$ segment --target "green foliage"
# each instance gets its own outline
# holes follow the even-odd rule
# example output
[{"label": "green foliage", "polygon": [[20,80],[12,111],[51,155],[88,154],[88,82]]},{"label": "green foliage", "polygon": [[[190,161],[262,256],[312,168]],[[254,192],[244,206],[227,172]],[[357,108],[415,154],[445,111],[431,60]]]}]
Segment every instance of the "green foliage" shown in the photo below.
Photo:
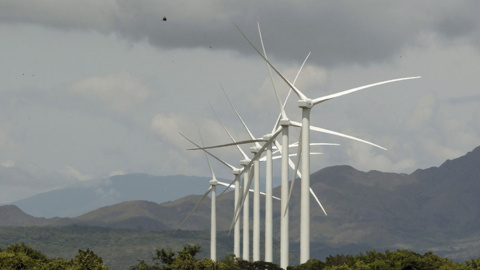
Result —
[{"label": "green foliage", "polygon": [[34,250],[26,245],[22,243],[23,244],[15,244],[1,250],[0,255],[0,269],[42,269],[37,266],[47,263],[47,258],[42,254],[38,251]]},{"label": "green foliage", "polygon": [[325,263],[320,260],[314,259],[310,259],[305,263],[299,266],[290,266],[286,268],[289,270],[309,270],[322,269],[325,267]]},{"label": "green foliage", "polygon": [[469,270],[479,266],[480,260],[474,260],[468,261],[464,264],[454,262],[449,259],[441,257],[430,252],[428,252],[423,255],[407,250],[399,250],[392,252],[386,249],[385,253],[370,250],[365,254],[361,253],[355,256],[351,255],[340,255],[330,256],[326,258],[325,262],[320,261],[313,259],[302,265],[287,268],[290,270],[375,270]]},{"label": "green foliage", "polygon": [[196,259],[196,255],[200,252],[201,248],[197,245],[186,245],[179,251],[175,252],[170,249],[164,249],[156,250],[156,257],[152,258],[153,264],[151,265],[147,264],[144,260],[140,260],[138,264],[130,267],[130,270],[158,270],[156,269],[165,270],[209,270],[211,269],[218,270],[282,270],[279,266],[275,264],[261,261],[253,262],[246,261],[236,258],[233,254],[227,255],[223,261],[213,261],[207,258],[201,259]]},{"label": "green foliage", "polygon": [[[301,265],[287,267],[288,270],[419,270],[480,270],[480,258],[473,258],[463,263],[458,263],[429,252],[422,255],[408,250],[402,250],[379,252],[372,250],[356,255],[331,255],[324,260],[312,259]],[[258,270],[281,270],[279,266],[275,264],[261,261],[251,262],[237,258],[233,255],[229,255],[220,261],[213,261],[207,258],[200,259],[196,258],[200,253],[201,249],[199,245],[186,245],[176,252],[169,249],[161,249],[156,251],[151,264],[144,260],[138,260],[136,265],[130,267],[131,270]],[[33,270],[110,270],[104,264],[102,258],[89,249],[78,250],[76,255],[70,260],[58,258],[50,259],[41,252],[23,243],[9,245],[5,248],[0,248],[0,269],[14,270],[18,269]]]},{"label": "green foliage", "polygon": [[103,266],[103,262],[102,258],[97,255],[92,251],[88,249],[86,250],[78,250],[78,255],[76,255],[73,259],[72,257],[71,263],[72,267],[71,270],[108,270],[109,268],[104,265]]},{"label": "green foliage", "polygon": [[104,265],[101,258],[90,250],[79,250],[77,255],[70,261],[63,259],[49,259],[39,251],[33,249],[22,243],[20,244],[13,244],[4,249],[0,249],[0,269],[5,269],[14,270],[19,269],[30,270],[108,270],[109,268]]},{"label": "green foliage", "polygon": [[[79,248],[84,250],[88,248],[95,251],[95,253],[102,257],[104,264],[112,269],[119,270],[127,270],[130,265],[138,264],[138,259],[146,259],[148,264],[151,258],[155,256],[155,247],[162,243],[166,243],[174,250],[180,250],[184,245],[184,243],[194,243],[204,246],[209,245],[210,231],[178,231],[176,234],[170,231],[164,232],[136,231],[132,230],[79,226],[55,227],[6,227],[0,226],[0,247],[6,247],[14,243],[23,243],[35,249],[40,251],[47,256],[53,258],[66,258],[70,259],[77,255]],[[228,232],[219,232],[217,239],[218,242],[217,253],[220,258],[227,256],[233,244],[233,240],[228,236]],[[208,252],[202,250],[196,257],[201,258],[208,256]]]}]

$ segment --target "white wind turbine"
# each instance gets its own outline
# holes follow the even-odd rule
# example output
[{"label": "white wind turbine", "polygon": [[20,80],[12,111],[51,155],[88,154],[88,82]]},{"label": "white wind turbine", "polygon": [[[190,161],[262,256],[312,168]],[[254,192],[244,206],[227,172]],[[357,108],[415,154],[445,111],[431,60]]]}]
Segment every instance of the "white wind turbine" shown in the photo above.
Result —
[{"label": "white wind turbine", "polygon": [[219,182],[216,178],[213,170],[210,164],[208,157],[205,152],[205,155],[212,177],[210,181],[210,188],[206,191],[202,197],[195,206],[189,213],[183,221],[178,225],[177,230],[182,226],[199,206],[208,195],[211,191],[211,226],[210,253],[212,261],[216,261],[216,196],[216,187],[218,184],[227,185],[229,184]]},{"label": "white wind turbine", "polygon": [[[272,155],[280,151],[278,150],[272,153],[271,145],[268,145],[266,152],[266,156],[259,158],[259,162],[267,162],[266,175],[266,192],[261,194],[266,196],[265,219],[265,261],[269,262],[273,261],[272,243],[273,237],[273,215],[272,198],[274,199],[281,200],[274,196],[272,191],[273,187],[272,164],[272,160],[282,157]],[[248,160],[247,155],[243,151],[230,133],[212,108],[213,113],[233,142],[237,147],[245,159]],[[244,210],[244,234],[248,229],[248,197],[245,201]],[[224,91],[225,96],[248,132],[253,138],[251,141],[255,141],[252,134]],[[314,192],[311,190],[312,195],[324,212],[326,214],[324,209]],[[338,145],[340,144],[328,143],[312,143],[311,145]],[[249,251],[248,245],[244,245],[244,255]],[[239,227],[239,222],[235,222],[235,228]],[[291,147],[297,147],[298,143],[288,146]],[[321,154],[313,152],[312,155]],[[290,163],[293,170],[293,162]],[[246,174],[245,179],[250,178]],[[296,156],[293,154],[289,156]]]},{"label": "white wind turbine", "polygon": [[256,51],[266,62],[282,79],[295,93],[300,99],[297,104],[302,110],[302,119],[301,142],[301,158],[302,162],[301,171],[303,176],[301,179],[301,203],[300,248],[300,263],[304,263],[310,259],[310,203],[309,199],[310,177],[310,113],[313,106],[328,100],[368,88],[389,83],[400,81],[420,78],[419,76],[402,78],[384,81],[362,86],[313,99],[307,97],[299,90],[282,74],[272,65],[269,61],[253,44],[245,35],[238,26],[236,26],[243,36]]},{"label": "white wind turbine", "polygon": [[[248,179],[248,183],[245,187],[251,186],[252,176],[247,177],[246,173],[247,174],[253,165],[255,160],[258,160],[270,143],[271,145],[273,141],[280,132],[282,130],[278,129],[272,135],[269,139],[264,142],[263,146],[260,147],[251,160],[247,161],[241,161],[244,167],[240,173],[236,177],[229,185],[229,187],[233,185],[239,178],[242,174],[246,174],[244,178]],[[235,208],[237,211],[234,215],[230,231],[235,224],[239,216],[239,211],[242,207],[247,208],[244,207],[248,192],[246,192]],[[247,141],[227,144],[208,147],[201,147],[197,145],[198,149],[189,149],[192,150],[196,150],[200,149],[205,151],[206,149],[223,147],[228,146],[245,143],[249,143],[257,141],[264,141],[262,140],[249,140]],[[248,249],[247,252],[243,256],[248,258]],[[225,190],[218,196],[220,196],[227,190]],[[180,134],[188,140],[184,135],[180,133]],[[248,241],[248,237],[246,240],[244,235],[244,240]],[[245,241],[244,243],[244,252],[245,250]],[[213,155],[207,152],[208,154]],[[247,180],[244,180],[245,183]]]},{"label": "white wind turbine", "polygon": [[[211,187],[207,191],[195,206],[189,213],[179,226],[177,226],[177,230],[183,225],[199,206],[211,191],[212,192],[211,219],[211,259],[216,261],[216,185],[221,185],[226,187],[225,191],[223,191],[221,195],[230,188],[240,191],[238,188],[241,185],[234,185],[225,183],[217,180],[214,173],[207,156],[206,156],[209,167],[211,171],[212,176],[212,180],[210,182]],[[228,163],[222,160],[194,142],[181,133],[179,134],[193,144],[199,148],[189,149],[187,150],[196,150],[200,149],[204,151],[206,155],[210,155],[221,163],[233,170],[235,178],[232,183],[238,181],[239,178],[243,171],[243,170],[236,168]],[[234,239],[234,250],[236,251],[238,246],[238,253],[239,251],[239,240]],[[236,191],[235,193],[235,207],[238,205],[237,202],[240,199]],[[240,144],[251,143],[253,140],[246,140],[248,141],[236,142],[236,145]],[[253,193],[255,191],[252,189],[247,189],[246,188],[247,192]],[[274,199],[279,200],[280,198],[273,196]],[[261,195],[267,195],[263,192],[260,192]],[[251,166],[251,163],[246,165]],[[247,253],[248,255],[248,248]],[[248,231],[248,225],[247,228]]]},{"label": "white wind turbine", "polygon": [[[269,262],[273,262],[273,247],[272,243],[273,237],[273,219],[272,196],[273,183],[272,148],[272,144],[268,144],[266,147],[266,155],[265,159],[266,165],[266,198],[265,221],[265,261]],[[253,252],[253,260],[257,261],[260,260],[260,199],[255,200],[255,192],[254,195],[254,220],[253,231],[254,235]],[[249,135],[252,141],[256,141],[256,146],[251,148],[251,151],[254,152],[261,147],[257,142],[262,140],[256,139],[246,124],[225,92],[223,88],[222,89],[223,93]],[[263,140],[272,140],[276,143],[275,136],[275,129],[279,128],[277,124],[270,134],[264,135]],[[256,175],[254,170],[254,190],[258,190],[260,185],[259,172]],[[324,208],[311,188],[310,192],[326,215],[327,215]],[[249,203],[247,198],[243,200],[245,205],[239,206],[241,207],[236,209],[247,208]],[[254,167],[259,168],[259,160],[253,160]],[[246,186],[250,186],[252,177],[243,177],[249,180]],[[218,145],[216,146],[211,146],[203,149],[222,147],[226,145]],[[294,168],[293,162],[288,158],[290,167]],[[337,144],[333,144],[323,143],[319,145],[339,145]],[[244,191],[244,196],[248,196],[248,193]],[[244,221],[245,219],[245,212],[244,214]],[[235,222],[236,225],[239,222]]]},{"label": "white wind turbine", "polygon": [[[260,163],[259,158],[260,158],[259,154],[257,158],[252,158],[253,166],[254,191],[253,196],[253,248],[252,257],[254,261],[260,261],[260,192]],[[222,87],[222,90],[229,103],[232,107],[244,127],[252,140],[256,140],[252,133],[247,126],[238,112],[235,107],[226,94]],[[262,147],[258,142],[255,142],[255,146],[250,148],[250,150],[256,157]],[[248,192],[245,192],[250,186],[250,180],[247,185],[245,185],[244,196],[248,196]],[[268,199],[271,198],[271,190],[266,190],[267,196],[266,200],[270,200]],[[244,209],[248,207],[248,197],[243,200],[247,204]],[[246,179],[251,180],[247,177],[244,177],[244,183],[248,182]],[[267,150],[271,148],[271,144],[266,146]],[[251,160],[246,159],[243,162],[244,164]],[[244,211],[244,225],[245,223],[245,213]],[[270,138],[265,138],[263,139],[267,140]]]},{"label": "white wind turbine", "polygon": [[[242,252],[244,260],[249,260],[250,238],[249,227],[250,229],[249,220],[249,192],[245,192],[249,190],[249,186],[244,185],[248,180],[250,176],[250,171],[246,170],[245,166],[251,161],[247,155],[242,149],[230,133],[226,128],[215,112],[212,107],[213,113],[227,134],[231,139],[233,144],[235,144],[237,148],[243,157],[243,158],[240,162],[243,167],[244,165],[244,183],[243,188],[239,188],[240,184],[236,187],[236,191],[244,193],[246,197],[245,202],[246,200],[243,210],[243,252]],[[235,239],[239,239],[240,231],[240,223],[236,221],[234,228],[234,235]],[[234,215],[241,210],[239,208],[239,200],[235,200]],[[235,250],[237,250],[237,247],[235,243]],[[222,86],[222,90],[225,94],[223,87]],[[240,248],[238,245],[238,251]],[[235,255],[238,257],[240,255]]]},{"label": "white wind turbine", "polygon": [[[289,157],[289,147],[296,144],[301,151],[301,146],[296,143],[289,145],[289,126],[303,127],[301,123],[293,121],[289,119],[284,108],[291,93],[291,88],[289,91],[283,105],[277,92],[270,67],[267,63],[267,65],[274,92],[280,109],[280,113],[273,131],[280,125],[282,130],[282,144],[280,145],[277,140],[274,140],[275,146],[282,155],[281,178],[281,197],[286,199],[288,195],[288,200],[283,199],[281,209],[284,214],[281,217],[281,243],[280,256],[281,260],[280,265],[285,270],[289,263],[288,255],[289,253],[289,226],[288,207],[292,190],[293,190],[293,185],[297,174],[301,179],[301,173],[298,169],[298,158],[297,161],[297,165],[295,166]],[[373,143],[352,136],[322,128],[310,126],[310,129],[319,132],[346,138],[372,145],[381,149],[386,150],[385,148]],[[288,186],[288,168],[289,164],[294,171],[290,192]],[[264,56],[268,60],[259,24],[258,25],[258,29]],[[310,54],[309,53],[302,64],[294,79],[293,83],[294,85]],[[317,197],[311,188],[309,188],[310,192],[322,209],[326,216],[327,214]],[[300,156],[300,151],[293,155]],[[315,143],[310,143],[310,146],[317,144]],[[316,153],[310,153],[311,155]]]}]

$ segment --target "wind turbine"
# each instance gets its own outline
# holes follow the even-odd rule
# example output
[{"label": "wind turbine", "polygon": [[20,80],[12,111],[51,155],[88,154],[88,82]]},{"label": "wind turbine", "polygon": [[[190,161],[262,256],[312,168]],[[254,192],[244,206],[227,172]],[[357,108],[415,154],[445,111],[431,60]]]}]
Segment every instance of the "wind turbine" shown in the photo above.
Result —
[{"label": "wind turbine", "polygon": [[[225,183],[217,180],[214,173],[207,156],[207,154],[211,156],[226,166],[232,169],[234,173],[235,177],[234,181],[232,183],[238,181],[239,177],[243,171],[240,169],[236,168],[214,155],[191,140],[181,133],[179,134],[193,144],[199,148],[189,149],[187,150],[196,150],[200,149],[204,151],[212,175],[212,179],[210,182],[210,187],[205,193],[195,206],[188,214],[182,222],[177,226],[177,230],[182,226],[195,211],[200,205],[210,192],[212,192],[212,204],[211,208],[212,213],[211,222],[211,239],[210,243],[211,259],[216,261],[216,186],[221,185],[226,187],[226,190],[233,187],[236,191],[239,185],[234,185]],[[235,192],[235,206],[237,206],[238,196]],[[247,189],[247,192],[253,193],[255,191],[252,189]],[[245,142],[238,142],[239,144],[252,142],[249,140]],[[280,200],[280,198],[273,196],[273,199]],[[237,244],[234,245],[234,250],[237,250]],[[238,253],[240,249],[239,241],[238,242]],[[267,195],[263,192],[260,192],[260,195]],[[251,166],[251,163],[246,165]],[[248,255],[248,248],[247,250],[247,257]]]},{"label": "wind turbine", "polygon": [[[240,169],[236,168],[222,160],[216,156],[204,149],[202,149],[205,153],[210,155],[226,166],[232,169],[234,175],[234,179],[231,185],[225,183],[225,186],[227,186],[227,189],[233,187],[235,188],[234,199],[234,215],[238,206],[238,202],[240,199],[240,194],[243,194],[242,190],[239,183],[239,180],[242,173],[246,173],[248,175],[248,171],[246,172],[246,168]],[[234,253],[236,257],[240,257],[240,224],[237,225],[239,226],[235,226],[234,235]],[[199,145],[195,143],[184,135],[180,133],[181,137],[182,136],[193,144],[199,147]],[[247,245],[248,243],[248,221],[247,223]],[[234,185],[232,184],[238,181],[238,185]],[[248,255],[248,246],[247,248],[247,257]],[[245,249],[244,251],[244,257],[245,255]]]},{"label": "wind turbine", "polygon": [[304,263],[310,259],[310,203],[309,199],[310,177],[310,145],[310,117],[311,109],[316,105],[325,101],[348,94],[368,88],[394,82],[420,78],[419,76],[415,77],[408,77],[384,81],[362,86],[313,99],[309,98],[294,86],[294,84],[289,81],[269,61],[253,44],[240,29],[237,25],[237,28],[249,43],[266,62],[282,79],[295,93],[300,99],[297,104],[302,110],[302,122],[301,141],[303,142],[301,148],[302,155],[301,156],[302,163],[301,170],[303,176],[301,179],[301,203],[300,248],[300,263]]},{"label": "wind turbine", "polygon": [[[254,165],[255,160],[258,160],[264,151],[265,151],[269,144],[272,144],[273,140],[278,136],[281,130],[279,129],[272,133],[270,138],[264,142],[263,146],[260,147],[253,157],[250,161],[242,161],[242,164],[244,164],[244,168],[240,175],[242,174],[247,174],[252,166]],[[245,193],[242,198],[239,202],[236,208],[237,210],[232,221],[231,228],[235,225],[238,219],[239,215],[239,210],[243,207],[245,212],[245,205],[248,205],[248,202],[246,202],[247,196]],[[219,145],[207,147],[200,147],[196,149],[190,149],[195,150],[200,149],[204,150],[212,148],[217,148],[232,145],[236,143],[229,144]],[[246,175],[244,177],[244,182],[249,182],[244,186],[248,187],[250,186],[253,178],[252,176],[247,177]],[[231,185],[238,179],[236,179],[229,185]],[[248,254],[242,254],[247,256],[248,258]],[[247,242],[249,240],[244,238]],[[254,139],[249,141],[255,141]],[[224,193],[222,192],[220,196]],[[244,246],[245,248],[245,241]],[[245,219],[245,214],[244,217]],[[245,233],[244,236],[245,238]]]},{"label": "wind turbine", "polygon": [[222,183],[217,180],[213,170],[210,164],[207,154],[205,152],[205,155],[212,177],[210,181],[210,188],[206,191],[202,197],[195,206],[189,213],[179,226],[178,225],[177,229],[181,227],[188,219],[199,206],[208,195],[211,191],[211,226],[210,253],[212,261],[216,261],[216,186],[221,183],[227,185],[229,184]]},{"label": "wind turbine", "polygon": [[[269,262],[273,262],[273,250],[272,246],[273,234],[273,206],[272,199],[278,199],[273,196],[273,173],[272,160],[279,157],[273,157],[272,146],[270,143],[266,150],[266,156],[258,160],[266,162],[266,179],[265,220],[265,261]],[[255,139],[229,98],[222,87],[225,96],[240,120],[253,140]],[[219,118],[212,106],[212,110],[215,116],[231,139],[234,144],[236,141]],[[326,215],[326,212],[312,189],[311,191],[312,195],[316,200]],[[248,222],[248,210],[244,215],[244,227]],[[312,145],[337,145],[339,144],[323,143],[312,143]],[[247,161],[248,158],[237,143],[237,147]],[[246,199],[244,209],[248,209],[248,198]],[[239,225],[239,221],[235,223],[235,228]],[[294,147],[298,145],[293,144],[288,147]],[[244,244],[245,249],[248,250],[248,246]],[[265,139],[269,139],[268,135],[263,138]],[[244,177],[248,180],[248,175]],[[310,153],[313,154],[321,154],[319,153]],[[244,255],[246,252],[244,249]]]},{"label": "wind turbine", "polygon": [[[249,170],[244,167],[251,161],[230,133],[219,118],[212,106],[211,108],[214,114],[217,119],[225,131],[237,148],[243,157],[243,158],[240,162],[244,168],[244,186],[242,189],[239,184],[234,191],[239,192],[245,193],[246,199],[246,203],[243,209],[243,259],[245,260],[249,260],[250,239],[249,224],[249,192],[246,192],[250,187],[245,185],[249,178],[250,174]],[[234,239],[239,241],[240,235],[240,223],[236,221],[234,228]],[[234,214],[234,218],[239,208],[239,200],[236,199],[235,201]],[[239,251],[240,247],[238,241],[238,248],[236,240],[234,241],[235,249]],[[221,88],[225,95],[226,95],[222,86]],[[238,257],[240,255],[235,255]],[[240,195],[237,197],[240,198]]]},{"label": "wind turbine", "polygon": [[[254,195],[253,202],[253,248],[252,257],[254,261],[260,261],[260,192],[260,164],[259,157],[250,160],[253,162]],[[256,139],[250,130],[247,126],[244,121],[227,95],[222,86],[222,90],[229,103],[233,109],[252,140]],[[262,147],[257,141],[254,146],[250,148],[250,152],[256,157]],[[266,201],[271,200],[272,191],[267,189],[266,192]],[[271,143],[266,146],[266,151],[271,153]],[[269,140],[271,137],[264,137],[263,140]],[[248,198],[243,201],[248,205]],[[250,187],[250,180],[246,186],[246,187]],[[247,193],[245,188],[244,194],[248,194]],[[249,206],[245,206],[244,205],[244,209]],[[248,177],[243,178],[248,180]],[[246,163],[246,160],[242,162]],[[244,220],[245,218],[245,212],[244,214]],[[248,181],[244,181],[244,183]]]},{"label": "wind turbine", "polygon": [[[301,123],[293,121],[289,119],[284,108],[287,102],[292,90],[290,89],[284,102],[283,105],[276,89],[272,74],[270,65],[267,65],[274,92],[280,109],[280,113],[277,120],[276,124],[273,129],[274,130],[280,126],[282,130],[282,144],[280,145],[277,140],[273,140],[278,150],[282,155],[281,178],[281,197],[286,199],[288,195],[288,200],[283,199],[281,209],[284,214],[281,217],[281,243],[280,256],[281,260],[280,265],[285,270],[289,263],[288,255],[289,253],[289,240],[288,236],[289,232],[289,226],[288,207],[291,194],[293,189],[293,185],[297,174],[301,179],[301,172],[298,171],[298,165],[295,166],[289,157],[289,130],[289,126],[303,127]],[[315,131],[343,137],[361,142],[386,150],[385,148],[373,143],[352,136],[322,128],[310,126],[310,129]],[[263,51],[263,57],[268,60],[259,24],[258,24],[258,30]],[[288,188],[289,165],[294,171],[290,192]],[[294,79],[293,83],[294,85],[310,54],[309,52],[302,64]],[[317,197],[311,188],[309,188],[310,192],[324,212],[326,216],[327,214]],[[300,157],[301,145],[298,149],[297,156]],[[310,147],[316,143],[309,143]]]},{"label": "wind turbine", "polygon": [[[272,196],[273,183],[272,150],[272,144],[266,144],[266,196],[265,223],[265,261],[269,262],[273,262],[273,249],[272,245],[273,233],[273,219]],[[253,244],[253,260],[256,261],[260,260],[260,202],[259,195],[254,194],[254,205]],[[222,87],[222,90],[227,100],[249,135],[252,141],[258,140],[254,136]],[[259,167],[259,160],[252,159],[254,171],[254,190],[259,190],[260,186]],[[275,125],[271,133],[264,136],[263,140],[272,140],[276,143],[275,136],[276,138],[275,131],[279,127]],[[310,192],[326,215],[325,210],[311,188]],[[260,147],[259,143],[257,141],[255,147],[250,148],[252,153],[256,153]],[[248,198],[243,200],[245,205],[240,207],[248,208]],[[247,186],[250,186],[251,182],[251,178],[245,176],[244,179],[249,179]],[[294,167],[293,162],[289,159],[290,163],[289,164],[292,168]],[[222,147],[221,145],[219,146],[212,146],[207,148]],[[248,192],[244,191],[244,196],[248,196]],[[339,145],[337,144],[322,144],[325,145]]]}]

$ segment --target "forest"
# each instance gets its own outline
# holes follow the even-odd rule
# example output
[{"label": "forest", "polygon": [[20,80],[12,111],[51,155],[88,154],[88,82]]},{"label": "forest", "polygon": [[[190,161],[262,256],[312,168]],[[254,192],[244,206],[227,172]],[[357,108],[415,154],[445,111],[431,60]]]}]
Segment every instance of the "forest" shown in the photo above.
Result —
[{"label": "forest", "polygon": [[[357,255],[330,255],[324,260],[312,259],[305,263],[298,266],[291,266],[286,269],[291,270],[377,270],[461,270],[480,269],[480,258],[473,258],[462,263],[453,261],[430,252],[420,254],[407,250],[386,251],[382,252],[371,250]],[[215,262],[207,258],[196,258],[201,249],[199,245],[185,245],[182,249],[175,251],[171,249],[156,249],[155,256],[149,260],[139,259],[136,265],[129,266],[129,270],[207,270],[211,269],[220,270],[258,270],[263,269],[274,270],[281,269],[278,265],[262,261],[250,262],[239,259],[230,254],[222,260]],[[22,269],[49,270],[110,270],[103,262],[102,258],[89,249],[81,250],[71,259],[55,258],[49,258],[41,252],[21,243],[16,243],[0,249],[0,269],[18,270]]]}]

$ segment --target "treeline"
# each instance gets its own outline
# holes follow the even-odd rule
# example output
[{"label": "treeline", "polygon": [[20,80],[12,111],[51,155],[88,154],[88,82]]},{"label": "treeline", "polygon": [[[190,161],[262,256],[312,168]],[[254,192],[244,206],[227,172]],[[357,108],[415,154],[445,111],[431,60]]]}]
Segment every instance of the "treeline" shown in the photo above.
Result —
[{"label": "treeline", "polygon": [[0,269],[11,270],[35,269],[36,270],[108,270],[110,269],[103,264],[102,258],[97,255],[92,251],[88,249],[86,250],[78,250],[78,254],[73,258],[69,260],[59,258],[51,259],[47,258],[44,254],[24,244],[13,244],[4,249],[0,248]]},{"label": "treeline", "polygon": [[[473,258],[463,263],[455,262],[447,258],[444,258],[429,252],[422,255],[408,250],[403,250],[379,252],[373,250],[357,255],[331,255],[324,260],[312,259],[306,263],[298,266],[289,266],[287,270],[425,270],[463,270],[480,269],[480,258]],[[201,259],[196,258],[201,249],[199,245],[187,245],[177,252],[170,249],[157,249],[153,258],[148,260],[139,260],[136,265],[130,266],[129,270],[207,270],[211,269],[220,270],[281,270],[278,265],[261,261],[255,262],[244,261],[231,255],[220,261],[213,261],[207,258]],[[60,258],[52,259],[24,244],[14,244],[4,248],[0,248],[0,269],[6,269],[13,270],[17,269],[54,270],[109,270],[100,257],[90,250],[78,250],[78,254],[69,260]]]},{"label": "treeline", "polygon": [[461,263],[455,262],[447,258],[444,258],[430,252],[428,252],[422,255],[408,250],[403,250],[379,252],[372,250],[365,253],[361,253],[357,255],[341,255],[329,256],[323,261],[315,259],[310,260],[306,263],[299,266],[288,267],[287,270],[312,270],[316,269],[325,270],[463,270],[480,269],[480,259],[478,258]]}]

